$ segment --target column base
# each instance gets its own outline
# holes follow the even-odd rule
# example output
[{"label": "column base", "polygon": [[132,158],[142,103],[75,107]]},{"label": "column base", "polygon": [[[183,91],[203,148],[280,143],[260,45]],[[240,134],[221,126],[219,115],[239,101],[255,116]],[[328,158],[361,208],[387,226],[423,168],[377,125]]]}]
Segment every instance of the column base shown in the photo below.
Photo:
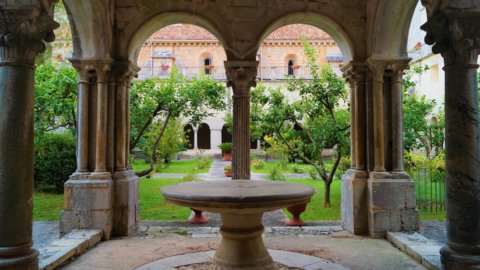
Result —
[{"label": "column base", "polygon": [[113,194],[113,187],[112,180],[92,180],[87,177],[83,176],[83,179],[78,179],[79,175],[73,174],[64,186],[64,209],[61,214],[60,221],[60,233],[62,236],[75,229],[98,229],[103,231],[103,240],[111,239],[113,208],[112,210]]},{"label": "column base", "polygon": [[139,219],[139,198],[138,183],[139,179],[132,170],[128,170],[126,171],[119,171],[114,173],[113,178],[113,188],[114,192],[113,201],[113,226],[112,235],[115,237],[126,236],[130,236],[135,232],[138,227]]},{"label": "column base", "polygon": [[342,226],[351,233],[358,235],[364,235],[368,233],[367,199],[367,185],[368,173],[365,171],[361,171],[350,168],[342,178],[342,200],[341,204]]},{"label": "column base", "polygon": [[418,210],[416,209],[415,188],[415,183],[409,178],[407,174],[400,174],[398,173],[386,175],[382,173],[383,176],[387,176],[382,179],[378,178],[379,175],[370,176],[368,180],[368,213],[369,235],[374,238],[384,238],[387,231],[415,231],[419,229],[419,224],[420,220]]},{"label": "column base", "polygon": [[15,253],[16,247],[0,247],[0,270],[38,270],[38,263],[39,263],[38,259],[39,253],[36,249],[32,249],[26,254],[22,254],[18,256],[14,256],[17,254],[8,254],[11,253]]},{"label": "column base", "polygon": [[443,246],[440,251],[442,268],[442,269],[447,270],[462,270],[479,269],[480,261],[480,255],[472,255],[458,254],[451,250],[448,246]]},{"label": "column base", "polygon": [[261,221],[263,213],[239,215],[235,214],[227,214],[221,213],[223,226],[219,229],[222,236],[222,240],[213,260],[215,270],[229,270],[233,269],[252,270],[274,270],[273,261],[266,248],[263,242],[262,235],[264,228]]}]

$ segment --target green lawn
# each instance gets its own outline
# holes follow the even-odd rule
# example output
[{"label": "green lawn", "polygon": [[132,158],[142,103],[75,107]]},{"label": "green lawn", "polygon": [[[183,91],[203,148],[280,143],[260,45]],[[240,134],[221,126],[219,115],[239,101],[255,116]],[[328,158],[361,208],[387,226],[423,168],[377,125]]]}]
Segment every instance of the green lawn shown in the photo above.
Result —
[{"label": "green lawn", "polygon": [[153,179],[141,179],[139,184],[140,202],[140,211],[142,220],[186,220],[190,214],[191,210],[189,208],[177,206],[166,203],[163,197],[160,193],[160,189],[165,186],[179,183],[183,181],[180,179],[156,178],[158,179],[151,178]]},{"label": "green lawn", "polygon": [[48,193],[40,191],[34,191],[33,218],[34,221],[44,221],[59,220],[60,216],[60,213],[63,208],[63,193],[60,194]]},{"label": "green lawn", "polygon": [[[161,169],[160,173],[180,174],[184,174],[195,169],[197,169],[196,173],[208,173],[209,170],[214,160],[210,160],[209,165],[202,169],[198,169],[199,159],[189,159],[187,160],[176,160],[172,161],[166,165],[166,167]],[[134,171],[142,171],[149,168],[149,164],[144,160],[136,159],[132,165]]]},{"label": "green lawn", "polygon": [[[174,179],[159,178],[155,179],[141,179],[139,185],[141,220],[186,220],[190,214],[190,210],[185,207],[180,207],[165,203],[164,198],[160,195],[160,190],[163,186],[170,185],[182,182],[182,179]],[[307,221],[326,220],[339,220],[341,217],[340,207],[341,197],[341,180],[333,180],[331,191],[331,208],[323,208],[324,189],[322,180],[299,179],[288,179],[289,182],[301,183],[313,186],[317,192],[308,206],[306,212],[302,214],[302,218]],[[63,194],[52,194],[39,191],[34,191],[34,221],[47,220],[58,220],[63,206]],[[445,219],[445,213],[433,214],[427,214],[421,213],[421,220],[441,220]]]}]

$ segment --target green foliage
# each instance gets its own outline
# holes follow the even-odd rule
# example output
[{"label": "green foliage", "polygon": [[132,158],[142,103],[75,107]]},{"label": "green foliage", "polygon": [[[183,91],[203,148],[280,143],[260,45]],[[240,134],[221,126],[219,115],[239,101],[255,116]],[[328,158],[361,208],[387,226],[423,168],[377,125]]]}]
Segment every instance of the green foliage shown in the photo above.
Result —
[{"label": "green foliage", "polygon": [[436,103],[434,100],[428,100],[425,96],[421,96],[415,93],[411,93],[411,89],[416,85],[416,81],[412,80],[412,76],[416,74],[420,74],[428,70],[428,66],[413,66],[411,71],[407,72],[402,83],[404,90],[403,106],[404,110],[404,148],[408,151],[412,151],[416,149],[420,149],[425,151],[425,155],[429,158],[433,150],[436,154],[443,149],[443,143],[445,139],[444,129],[445,121],[443,110],[437,112],[435,111]]},{"label": "green foliage", "polygon": [[224,170],[225,172],[229,172],[232,171],[232,166],[230,165],[226,165],[225,167],[224,165]]},{"label": "green foliage", "polygon": [[[146,152],[151,153],[151,161],[150,170],[152,170],[157,158],[158,152],[162,153],[162,157],[167,163],[174,152],[178,151],[180,147],[172,147],[171,143],[174,138],[167,140],[169,120],[183,118],[193,125],[197,125],[205,118],[214,114],[216,110],[223,110],[226,106],[225,102],[226,88],[222,83],[208,76],[204,76],[196,77],[190,80],[179,74],[177,68],[173,67],[172,71],[167,79],[163,80],[157,80],[149,79],[133,83],[131,90],[131,141],[130,150],[138,145]],[[180,136],[177,132],[173,132],[175,135],[183,141],[184,135]],[[165,147],[162,150],[162,143]],[[156,152],[159,147],[160,151]]]},{"label": "green foliage", "polygon": [[182,179],[184,181],[189,181],[187,182],[196,181],[200,180],[200,179],[197,173],[197,170],[193,169],[195,170],[192,170],[188,171]]},{"label": "green foliage", "polygon": [[251,164],[252,168],[259,170],[257,169],[263,169],[265,166],[266,165],[265,161],[258,159],[252,159]]},{"label": "green foliage", "polygon": [[310,179],[314,180],[318,180],[319,179],[319,175],[317,170],[316,169],[312,167],[312,168],[309,169],[308,172]]},{"label": "green foliage", "polygon": [[277,167],[272,168],[265,177],[266,180],[282,181],[286,181],[286,177],[282,174],[280,167],[276,166]]},{"label": "green foliage", "polygon": [[[164,132],[163,137],[158,146],[156,153],[158,162],[160,166],[159,169],[161,170],[163,164],[167,164],[174,158],[176,153],[182,148],[185,142],[184,132],[182,125],[180,121],[176,119],[169,121],[166,127]],[[151,130],[145,134],[146,144],[144,150],[148,152],[152,151],[151,146],[154,142],[160,129],[162,128],[162,123],[155,123],[151,125]]]},{"label": "green foliage", "polygon": [[224,153],[230,153],[232,151],[233,145],[231,142],[224,142],[226,143],[222,143],[218,146],[222,151]]},{"label": "green foliage", "polygon": [[301,166],[300,166],[297,164],[293,164],[291,168],[292,172],[295,173],[301,174],[305,172],[305,169]]},{"label": "green foliage", "polygon": [[55,130],[59,128],[75,129],[76,123],[77,83],[77,73],[68,63],[56,64],[49,62],[45,62],[37,67],[35,74],[35,98],[36,98],[34,110],[35,130],[35,135],[40,136],[46,132]]},{"label": "green foliage", "polygon": [[203,169],[208,168],[213,161],[213,159],[212,158],[208,156],[204,156],[204,157],[199,158],[197,166],[197,169]]},{"label": "green foliage", "polygon": [[34,153],[34,178],[36,183],[44,183],[54,185],[57,191],[59,192],[63,191],[63,184],[76,169],[76,141],[69,131],[62,133],[45,133],[43,136],[35,138]]}]

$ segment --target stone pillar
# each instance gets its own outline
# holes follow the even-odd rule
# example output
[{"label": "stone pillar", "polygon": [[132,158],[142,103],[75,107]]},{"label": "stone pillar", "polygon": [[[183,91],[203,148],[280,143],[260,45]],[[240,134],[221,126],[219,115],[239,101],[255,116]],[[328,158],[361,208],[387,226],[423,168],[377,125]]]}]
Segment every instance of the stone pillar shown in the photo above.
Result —
[{"label": "stone pillar", "polygon": [[[108,145],[112,146],[115,143],[108,139],[108,121],[112,121],[113,115],[108,119],[108,110],[112,105],[108,100],[110,77],[108,73],[112,65],[110,59],[70,59],[73,65],[92,74],[92,78],[89,85],[79,82],[79,101],[78,113],[80,122],[78,131],[79,149],[87,148],[87,150],[79,151],[77,160],[81,160],[82,167],[72,174],[64,186],[64,209],[61,214],[60,221],[60,234],[65,234],[75,229],[102,229],[104,239],[109,239],[112,234],[113,223],[112,219],[113,211],[113,193],[112,170],[107,170],[107,159]],[[87,159],[83,155],[87,152]],[[88,132],[82,132],[87,128]],[[88,92],[87,96],[82,95]],[[87,171],[83,170],[86,166]]]},{"label": "stone pillar", "polygon": [[391,82],[391,113],[392,119],[391,118],[392,129],[392,154],[391,158],[392,170],[393,173],[397,173],[404,174],[404,157],[403,150],[404,152],[403,139],[403,92],[402,81],[404,70],[408,68],[408,64],[411,59],[406,59],[395,62],[390,65],[392,73]]},{"label": "stone pillar", "polygon": [[367,234],[368,230],[367,207],[367,183],[368,175],[366,167],[366,121],[365,122],[366,110],[365,81],[367,70],[366,64],[353,62],[343,67],[344,75],[350,83],[351,89],[351,146],[352,166],[342,178],[342,223],[344,228],[357,235]]},{"label": "stone pillar", "polygon": [[442,269],[448,270],[452,269],[457,270],[478,269],[480,265],[480,138],[480,121],[478,105],[478,90],[476,72],[478,68],[477,61],[480,45],[480,3],[472,4],[459,1],[458,5],[468,5],[465,10],[458,6],[451,10],[445,5],[444,10],[438,10],[436,14],[431,11],[429,21],[421,28],[428,32],[425,41],[429,44],[434,44],[433,53],[441,53],[445,62],[446,85],[445,89],[446,143],[446,197],[447,225],[447,244],[440,250],[441,255]]},{"label": "stone pillar", "polygon": [[255,81],[257,72],[258,62],[256,61],[224,61],[228,79],[228,85],[233,87],[233,141],[232,164],[233,174],[231,179],[250,179],[250,146],[251,142],[250,135],[250,88],[256,85]]},{"label": "stone pillar", "polygon": [[97,177],[101,179],[107,179],[111,177],[110,173],[107,172],[107,141],[108,119],[108,101],[109,79],[109,70],[112,64],[108,62],[98,62],[95,67],[97,78],[97,97],[96,130],[95,153],[95,169],[91,176],[96,178]]},{"label": "stone pillar", "polygon": [[140,69],[128,61],[123,63],[118,63],[114,66],[113,77],[116,83],[115,96],[114,95],[115,105],[114,109],[115,113],[115,142],[114,146],[115,158],[115,165],[113,177],[113,221],[112,236],[128,236],[133,234],[138,227],[139,219],[139,207],[138,178],[128,165],[128,153],[124,150],[130,147],[128,139],[129,135],[129,87],[131,79],[135,76]]},{"label": "stone pillar", "polygon": [[221,143],[222,137],[222,133],[221,135],[222,130],[215,127],[216,128],[211,128],[211,149],[219,149],[219,144]]},{"label": "stone pillar", "polygon": [[79,61],[72,61],[72,65],[74,66],[78,73],[78,83],[77,116],[77,170],[76,172],[80,174],[89,172],[88,165],[88,124],[89,110],[88,110],[91,74],[94,72],[94,67],[91,65],[83,63]]},{"label": "stone pillar", "polygon": [[[415,191],[415,184],[404,171],[393,170],[394,165],[398,170],[398,164],[403,164],[402,130],[401,95],[402,91],[400,82],[402,78],[402,71],[408,61],[403,59],[369,59],[369,66],[373,73],[373,109],[374,119],[373,123],[374,135],[373,145],[374,151],[374,170],[370,172],[367,184],[368,194],[368,231],[370,236],[376,238],[384,238],[387,231],[410,231],[417,230],[419,226],[419,213],[416,208]],[[385,142],[392,142],[395,147],[387,146]],[[392,74],[393,81],[388,78]],[[384,92],[389,94],[384,96]]]},{"label": "stone pillar", "polygon": [[198,125],[197,127],[193,127],[194,137],[194,144],[193,148],[194,150],[198,150]]},{"label": "stone pillar", "polygon": [[53,7],[42,7],[35,5],[30,1],[22,5],[22,1],[15,1],[15,6],[3,3],[0,7],[0,78],[0,151],[0,270],[38,270],[38,251],[32,248],[32,244],[33,147],[34,81],[35,59],[38,54],[44,52],[46,48],[44,42],[52,42],[55,37],[52,31],[59,26],[53,19]]}]

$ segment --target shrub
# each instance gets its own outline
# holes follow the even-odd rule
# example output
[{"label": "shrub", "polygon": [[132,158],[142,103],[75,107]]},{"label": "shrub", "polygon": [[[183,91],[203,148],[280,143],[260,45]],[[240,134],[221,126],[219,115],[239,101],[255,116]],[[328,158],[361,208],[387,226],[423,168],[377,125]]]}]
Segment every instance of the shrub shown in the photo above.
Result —
[{"label": "shrub", "polygon": [[201,179],[199,177],[197,173],[196,175],[196,170],[191,170],[189,171],[188,171],[186,175],[181,179],[184,181],[190,182],[193,181],[197,181]]},{"label": "shrub", "polygon": [[227,172],[232,171],[232,166],[231,165],[227,165],[225,166],[224,167],[224,171]]},{"label": "shrub", "polygon": [[301,166],[297,164],[293,164],[291,168],[293,173],[297,173],[301,174],[305,172],[305,169]]},{"label": "shrub", "polygon": [[212,160],[212,158],[207,156],[199,158],[198,164],[197,165],[197,169],[202,169],[207,168],[210,164]]},{"label": "shrub", "polygon": [[309,177],[313,180],[317,180],[319,179],[319,175],[316,169],[312,167],[312,168],[309,169],[308,174],[309,172]]},{"label": "shrub", "polygon": [[260,169],[264,168],[266,164],[265,161],[257,159],[253,159],[251,162],[252,167],[255,169]]},{"label": "shrub", "polygon": [[34,154],[34,178],[37,183],[44,183],[54,185],[57,192],[62,192],[64,183],[68,180],[69,176],[76,170],[76,139],[68,132],[63,133],[46,133],[42,136],[35,139]]},{"label": "shrub", "polygon": [[227,143],[221,143],[218,147],[221,149],[223,153],[231,153],[233,146],[234,145],[230,142],[225,142]]},{"label": "shrub", "polygon": [[282,174],[280,167],[277,166],[277,167],[272,168],[268,173],[265,178],[267,180],[282,181],[286,181],[286,177]]}]

